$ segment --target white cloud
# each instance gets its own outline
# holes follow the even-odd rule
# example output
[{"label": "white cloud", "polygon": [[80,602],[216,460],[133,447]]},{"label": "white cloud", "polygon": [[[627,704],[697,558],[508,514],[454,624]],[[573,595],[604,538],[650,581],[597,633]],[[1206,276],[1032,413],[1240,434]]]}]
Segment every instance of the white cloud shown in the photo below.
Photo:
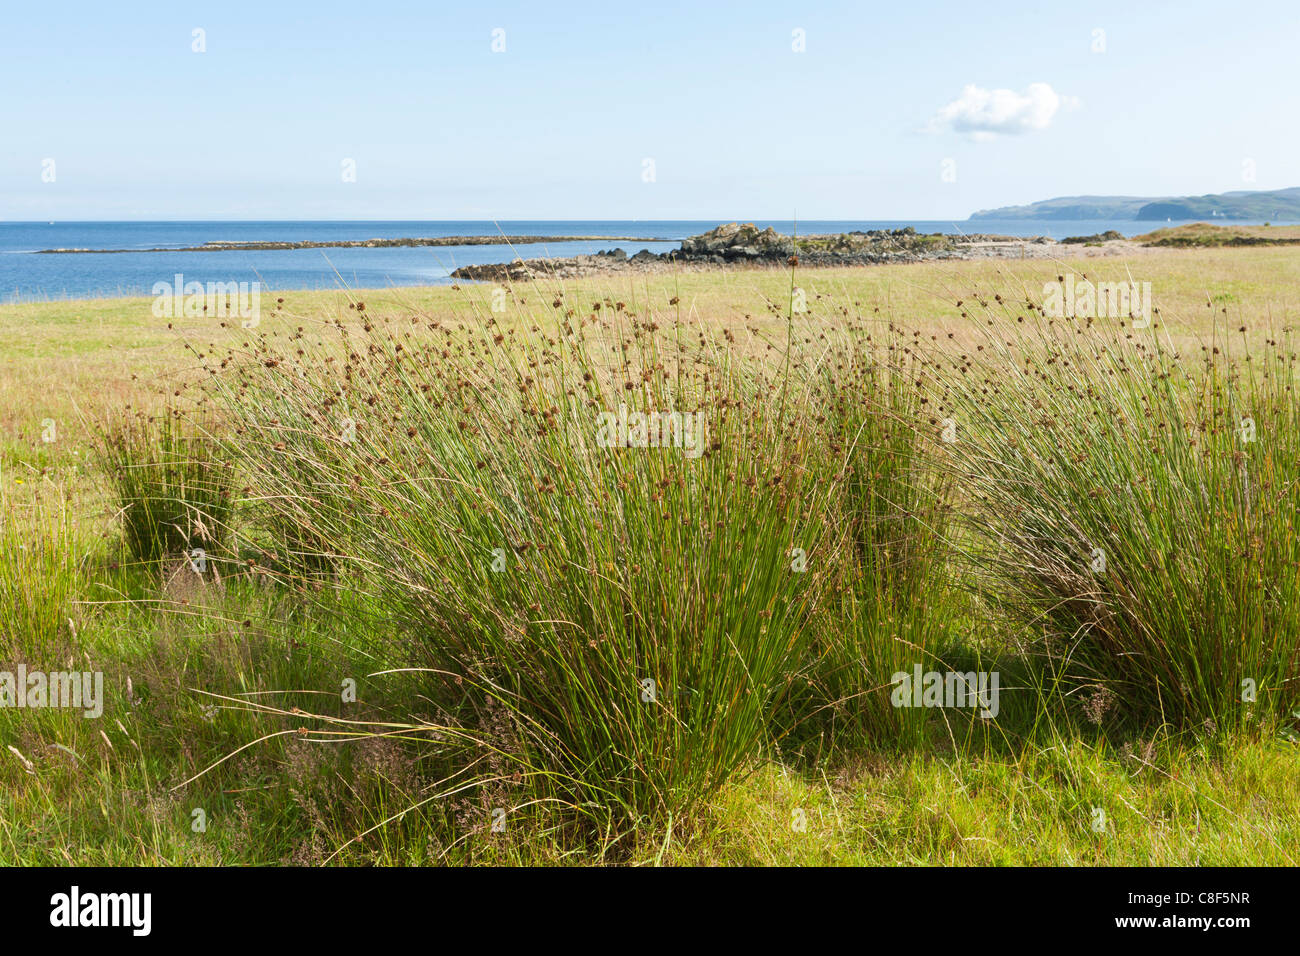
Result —
[{"label": "white cloud", "polygon": [[965,86],[960,97],[942,108],[931,121],[928,128],[932,131],[948,129],[981,140],[991,139],[999,135],[1014,135],[1046,129],[1060,109],[1077,107],[1080,103],[1076,98],[1059,95],[1048,83],[1031,83],[1023,94],[1009,89],[988,90],[969,83]]}]

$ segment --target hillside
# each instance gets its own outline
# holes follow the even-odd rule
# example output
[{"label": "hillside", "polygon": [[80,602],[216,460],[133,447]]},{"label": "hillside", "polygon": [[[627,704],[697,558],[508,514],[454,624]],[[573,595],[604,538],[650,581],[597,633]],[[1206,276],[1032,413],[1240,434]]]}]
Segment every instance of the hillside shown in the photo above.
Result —
[{"label": "hillside", "polygon": [[1239,191],[1193,197],[1084,196],[1054,198],[1024,205],[977,211],[969,217],[970,221],[994,219],[1057,220],[1087,220],[1184,221],[1219,218],[1257,221],[1300,220],[1300,186],[1276,191]]}]

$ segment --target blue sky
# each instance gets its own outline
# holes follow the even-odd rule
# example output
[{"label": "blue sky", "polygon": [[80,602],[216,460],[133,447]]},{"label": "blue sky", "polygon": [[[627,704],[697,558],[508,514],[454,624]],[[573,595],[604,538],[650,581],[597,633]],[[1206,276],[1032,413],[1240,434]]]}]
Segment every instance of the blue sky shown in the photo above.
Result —
[{"label": "blue sky", "polygon": [[[0,219],[506,219],[963,218],[976,209],[1074,194],[1176,195],[1300,185],[1300,125],[1295,124],[1300,4],[1288,2],[900,3],[638,3],[241,2],[7,3],[0,27]],[[504,30],[504,52],[493,52],[493,30]],[[355,162],[355,181],[345,181],[344,160]],[[203,30],[204,52],[194,52],[194,30]]]}]

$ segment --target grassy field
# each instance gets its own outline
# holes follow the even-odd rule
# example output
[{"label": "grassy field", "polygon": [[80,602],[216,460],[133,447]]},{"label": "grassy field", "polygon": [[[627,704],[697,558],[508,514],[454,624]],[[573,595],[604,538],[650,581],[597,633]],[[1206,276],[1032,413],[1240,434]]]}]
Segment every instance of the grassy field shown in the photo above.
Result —
[{"label": "grassy field", "polygon": [[[103,716],[58,709],[0,708],[0,864],[808,864],[1295,865],[1300,838],[1300,544],[1300,423],[1289,329],[1300,312],[1300,255],[1284,247],[1149,250],[1131,259],[949,262],[853,269],[743,271],[543,284],[513,289],[502,312],[486,286],[263,294],[257,328],[201,317],[155,318],[148,298],[0,306],[0,669],[102,671]],[[986,721],[968,709],[891,707],[890,675],[912,668],[1001,673],[1001,713]],[[1150,282],[1156,313],[1147,329],[1122,316],[1054,320],[1041,311],[1045,285],[1086,269],[1091,282]],[[706,450],[598,447],[596,417],[621,405],[704,415]],[[1244,707],[1242,678],[1259,686]]]},{"label": "grassy field", "polygon": [[1286,245],[1300,242],[1300,227],[1290,226],[1222,226],[1210,223],[1198,222],[1160,229],[1148,234],[1137,237],[1137,241],[1159,246],[1208,248],[1229,245],[1262,245],[1273,244]]}]

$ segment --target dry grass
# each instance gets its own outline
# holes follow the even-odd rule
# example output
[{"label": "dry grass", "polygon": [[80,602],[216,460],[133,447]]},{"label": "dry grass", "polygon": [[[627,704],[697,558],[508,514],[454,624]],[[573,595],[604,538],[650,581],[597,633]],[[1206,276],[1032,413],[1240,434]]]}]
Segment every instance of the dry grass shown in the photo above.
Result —
[{"label": "dry grass", "polygon": [[[1270,317],[1278,322],[1300,305],[1300,256],[1288,248],[1260,248],[1152,251],[1135,258],[1091,259],[1071,251],[1064,259],[954,261],[801,271],[798,280],[811,299],[822,296],[865,305],[934,332],[958,331],[965,323],[952,301],[983,290],[1019,288],[1038,299],[1043,284],[1070,268],[1093,279],[1150,281],[1154,300],[1177,340],[1206,333],[1212,312],[1227,307],[1249,325]],[[76,418],[75,412],[150,400],[160,389],[182,383],[198,363],[181,345],[186,340],[222,349],[248,335],[239,328],[221,328],[216,320],[154,318],[148,297],[0,305],[0,350],[7,360],[0,384],[0,432],[9,437],[38,435],[41,417]],[[768,333],[783,328],[781,314],[755,312],[755,304],[768,299],[783,313],[789,293],[789,272],[784,269],[747,269],[722,272],[644,275],[570,280],[562,285],[573,298],[617,296],[634,308],[649,305],[666,310],[669,298],[678,297],[684,318],[734,328],[740,320]],[[492,286],[465,284],[458,288],[448,286],[342,291],[298,291],[279,293],[286,316],[350,316],[347,303],[363,300],[372,315],[427,312],[468,321],[476,305],[485,311]],[[553,287],[516,289],[519,298],[543,296]],[[263,294],[263,309],[274,309],[276,294]]]},{"label": "dry grass", "polygon": [[1236,240],[1256,240],[1268,242],[1292,243],[1300,242],[1300,226],[1222,226],[1204,222],[1197,222],[1162,229],[1137,237],[1135,241],[1168,245],[1218,246]]}]

